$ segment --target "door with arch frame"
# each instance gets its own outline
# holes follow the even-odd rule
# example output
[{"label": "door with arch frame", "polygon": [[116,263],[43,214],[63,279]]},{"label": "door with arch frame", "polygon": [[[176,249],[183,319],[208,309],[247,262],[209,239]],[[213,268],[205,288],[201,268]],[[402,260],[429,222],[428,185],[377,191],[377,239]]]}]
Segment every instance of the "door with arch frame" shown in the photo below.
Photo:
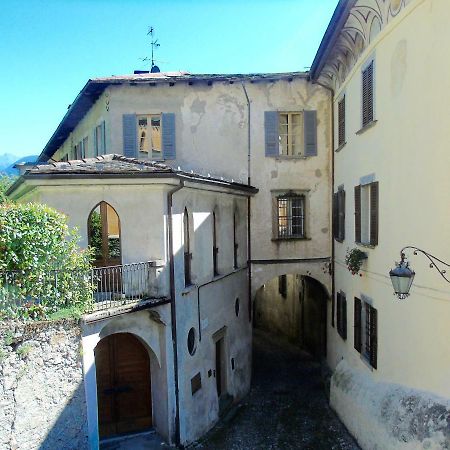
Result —
[{"label": "door with arch frame", "polygon": [[117,333],[103,338],[97,345],[95,349],[99,435],[100,439],[134,432],[144,431],[152,427],[152,404],[150,360],[147,348],[132,333]]}]

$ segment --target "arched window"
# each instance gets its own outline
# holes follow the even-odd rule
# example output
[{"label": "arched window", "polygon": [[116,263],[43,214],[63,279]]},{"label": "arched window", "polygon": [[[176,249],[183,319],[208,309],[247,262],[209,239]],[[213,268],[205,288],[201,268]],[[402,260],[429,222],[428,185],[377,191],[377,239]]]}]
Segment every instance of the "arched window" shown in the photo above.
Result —
[{"label": "arched window", "polygon": [[212,225],[213,229],[213,272],[214,276],[215,276],[219,275],[218,268],[218,254],[219,250],[217,240],[217,219],[216,214],[214,211],[212,215],[213,223]]},{"label": "arched window", "polygon": [[101,267],[121,264],[121,251],[120,228],[120,222],[119,217],[113,207],[102,200],[91,212],[88,219],[88,232],[89,244],[94,250],[94,263],[96,267]]},{"label": "arched window", "polygon": [[237,213],[238,212],[234,211],[233,218],[233,257],[234,255],[233,262],[234,260],[233,265],[234,269],[238,269],[238,250],[237,229]]},{"label": "arched window", "polygon": [[192,285],[191,278],[191,266],[192,256],[191,249],[190,236],[189,217],[187,209],[185,207],[183,218],[184,245],[184,264],[185,286]]}]

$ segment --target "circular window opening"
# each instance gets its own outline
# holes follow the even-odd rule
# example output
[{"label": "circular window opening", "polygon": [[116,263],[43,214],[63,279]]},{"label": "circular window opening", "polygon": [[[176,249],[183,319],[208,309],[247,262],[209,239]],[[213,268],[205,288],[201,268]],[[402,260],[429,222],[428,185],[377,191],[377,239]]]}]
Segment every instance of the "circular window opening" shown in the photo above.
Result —
[{"label": "circular window opening", "polygon": [[191,328],[188,333],[187,342],[188,352],[189,350],[190,355],[194,355],[194,354],[196,350],[196,332],[194,328]]},{"label": "circular window opening", "polygon": [[235,313],[237,317],[239,316],[240,306],[240,302],[239,298],[236,298],[235,305]]}]

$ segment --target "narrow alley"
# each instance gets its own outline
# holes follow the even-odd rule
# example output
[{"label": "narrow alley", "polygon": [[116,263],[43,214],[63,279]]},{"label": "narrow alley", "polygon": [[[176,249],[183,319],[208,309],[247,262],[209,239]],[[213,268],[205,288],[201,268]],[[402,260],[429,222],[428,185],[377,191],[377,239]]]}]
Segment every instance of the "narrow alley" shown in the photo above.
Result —
[{"label": "narrow alley", "polygon": [[306,353],[280,338],[255,329],[254,334],[252,390],[240,407],[207,435],[204,439],[193,446],[197,449],[210,450],[285,450],[292,449],[325,450],[358,450],[358,446],[328,405],[320,373],[320,365]]}]

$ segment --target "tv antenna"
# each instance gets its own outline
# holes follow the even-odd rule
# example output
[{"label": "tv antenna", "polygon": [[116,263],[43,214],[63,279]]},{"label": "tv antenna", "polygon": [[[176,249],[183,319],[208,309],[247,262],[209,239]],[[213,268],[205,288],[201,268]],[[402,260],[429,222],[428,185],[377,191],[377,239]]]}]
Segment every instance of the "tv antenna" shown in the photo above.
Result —
[{"label": "tv antenna", "polygon": [[[159,66],[155,65],[154,54],[155,51],[160,45],[154,35],[154,27],[150,26],[147,33],[151,38],[151,68],[150,73],[155,73],[160,72]],[[150,58],[146,57],[147,58],[142,58],[142,61],[150,61]]]}]

